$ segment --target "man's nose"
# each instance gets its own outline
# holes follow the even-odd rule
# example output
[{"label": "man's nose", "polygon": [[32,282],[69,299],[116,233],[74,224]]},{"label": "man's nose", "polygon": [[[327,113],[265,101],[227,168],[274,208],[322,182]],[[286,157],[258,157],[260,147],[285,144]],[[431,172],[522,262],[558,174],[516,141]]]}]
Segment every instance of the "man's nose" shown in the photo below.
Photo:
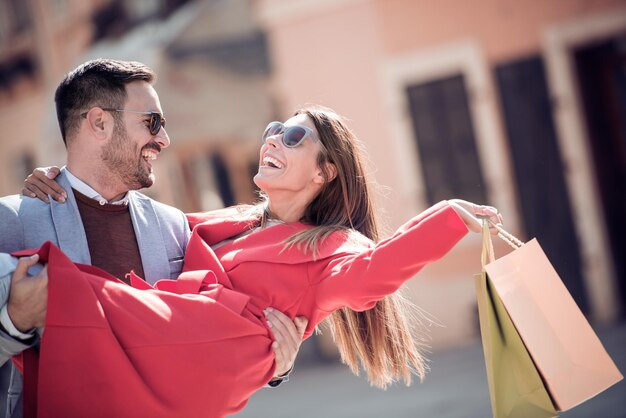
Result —
[{"label": "man's nose", "polygon": [[163,127],[162,127],[157,134],[155,138],[157,143],[162,147],[160,148],[167,148],[170,144],[171,142],[169,136],[166,131],[167,130]]}]

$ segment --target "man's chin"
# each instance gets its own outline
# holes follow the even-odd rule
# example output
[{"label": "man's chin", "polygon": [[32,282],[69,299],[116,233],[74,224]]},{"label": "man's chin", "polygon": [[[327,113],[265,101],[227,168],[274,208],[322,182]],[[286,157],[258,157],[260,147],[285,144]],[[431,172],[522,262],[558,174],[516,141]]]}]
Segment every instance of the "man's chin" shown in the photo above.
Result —
[{"label": "man's chin", "polygon": [[150,175],[148,178],[144,179],[145,180],[141,182],[142,186],[142,188],[149,188],[153,186],[155,182],[155,177],[154,175]]},{"label": "man's chin", "polygon": [[154,175],[150,175],[150,176],[139,178],[135,180],[132,184],[127,185],[129,190],[138,190],[146,188],[150,188],[155,183],[155,179]]}]

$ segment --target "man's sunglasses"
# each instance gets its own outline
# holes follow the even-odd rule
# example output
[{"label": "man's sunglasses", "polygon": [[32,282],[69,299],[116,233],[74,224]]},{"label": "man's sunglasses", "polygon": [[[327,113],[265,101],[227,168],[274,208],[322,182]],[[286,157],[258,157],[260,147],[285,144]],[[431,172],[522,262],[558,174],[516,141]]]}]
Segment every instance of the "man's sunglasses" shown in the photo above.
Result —
[{"label": "man's sunglasses", "polygon": [[[101,108],[102,110],[112,112],[125,112],[146,115],[150,115],[149,126],[148,125],[149,131],[152,136],[156,136],[160,131],[161,127],[165,128],[166,120],[159,112],[139,111],[129,110],[123,109]],[[80,115],[84,118],[88,112],[85,112]]]},{"label": "man's sunglasses", "polygon": [[307,138],[311,138],[317,141],[318,140],[312,130],[307,127],[299,125],[295,125],[287,127],[282,123],[277,121],[273,121],[268,124],[262,136],[262,142],[266,142],[268,137],[282,134],[282,142],[285,147],[292,148],[296,147],[302,143]]}]

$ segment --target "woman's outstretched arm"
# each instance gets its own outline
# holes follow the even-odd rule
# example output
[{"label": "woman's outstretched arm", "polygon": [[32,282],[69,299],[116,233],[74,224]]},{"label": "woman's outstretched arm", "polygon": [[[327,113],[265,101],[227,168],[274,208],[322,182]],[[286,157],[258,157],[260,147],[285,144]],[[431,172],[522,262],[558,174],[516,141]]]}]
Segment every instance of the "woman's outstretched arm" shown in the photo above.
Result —
[{"label": "woman's outstretched arm", "polygon": [[358,311],[368,309],[385,296],[394,292],[406,281],[410,279],[426,265],[443,257],[470,229],[474,229],[474,223],[479,224],[478,216],[484,214],[495,222],[501,221],[495,208],[475,205],[463,201],[464,208],[455,201],[445,201],[437,204],[418,215],[403,225],[390,237],[364,251],[337,257],[318,271],[310,271],[311,281],[317,285],[316,303],[319,308],[328,312],[347,306]]}]

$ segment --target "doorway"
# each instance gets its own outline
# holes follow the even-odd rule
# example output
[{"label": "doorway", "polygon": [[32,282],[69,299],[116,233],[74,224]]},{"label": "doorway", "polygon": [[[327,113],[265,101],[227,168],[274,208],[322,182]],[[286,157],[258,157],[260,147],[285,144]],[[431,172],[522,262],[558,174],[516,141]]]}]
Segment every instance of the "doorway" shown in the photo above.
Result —
[{"label": "doorway", "polygon": [[520,207],[527,238],[537,237],[543,249],[583,313],[590,314],[587,292],[582,274],[582,266],[578,240],[564,174],[565,170],[558,145],[543,61],[540,56],[533,56],[499,65],[495,69],[511,152],[513,167],[516,176]]},{"label": "doorway", "polygon": [[594,165],[595,179],[609,241],[621,306],[626,306],[626,228],[626,32],[620,36],[596,42],[574,49],[572,54],[583,109],[592,161]]}]

